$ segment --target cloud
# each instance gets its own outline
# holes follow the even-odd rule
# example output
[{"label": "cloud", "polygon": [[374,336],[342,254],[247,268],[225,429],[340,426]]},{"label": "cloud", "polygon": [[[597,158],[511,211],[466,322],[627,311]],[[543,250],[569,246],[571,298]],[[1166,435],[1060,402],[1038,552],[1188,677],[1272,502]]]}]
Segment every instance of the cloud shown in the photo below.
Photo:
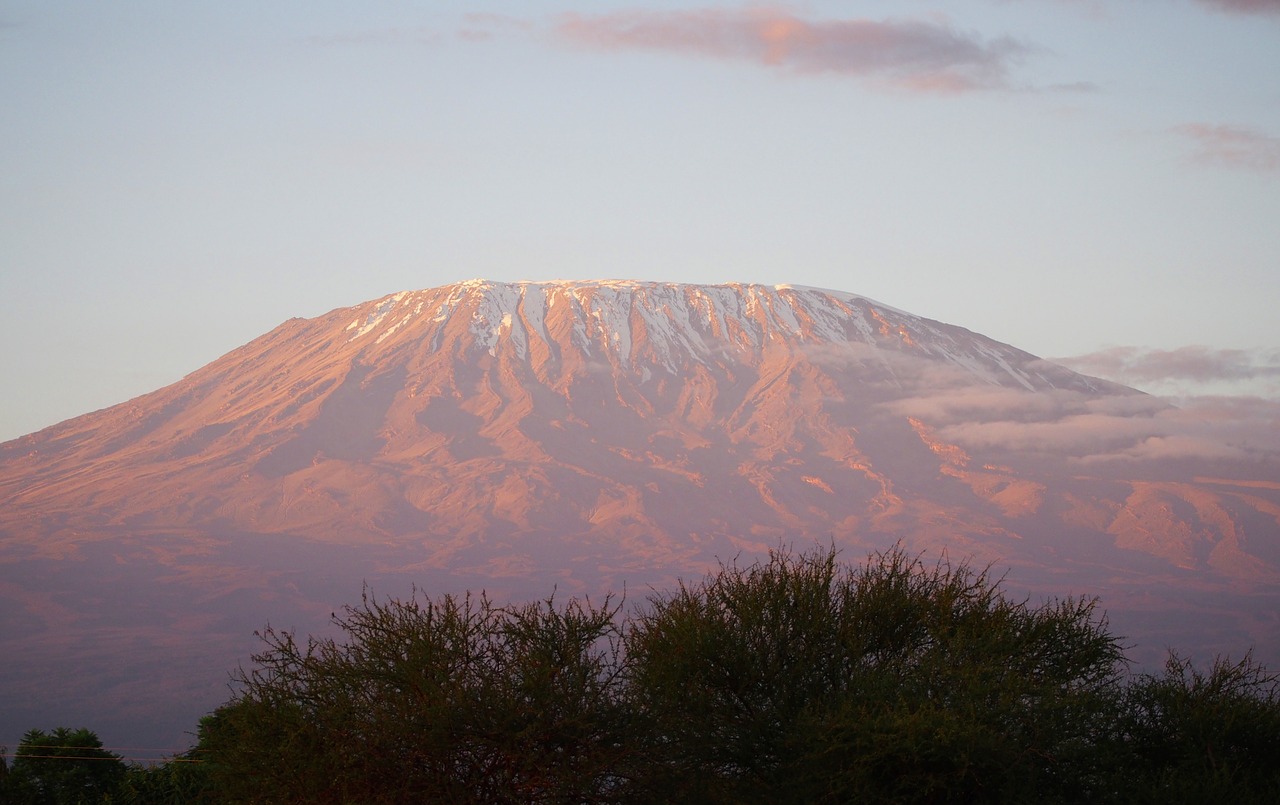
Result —
[{"label": "cloud", "polygon": [[[938,424],[937,437],[975,452],[986,450],[1014,451],[1025,456],[1034,454],[1080,466],[1189,459],[1216,461],[1253,461],[1280,462],[1280,402],[1253,397],[1199,397],[1180,400],[1177,408],[1151,397],[1135,396],[1086,398],[1058,395],[1058,410],[1042,406],[1040,416],[1032,416],[1036,409],[1030,404],[1011,417],[1015,407],[1010,401],[988,410],[936,406],[932,411],[926,401],[919,399],[898,404],[900,412],[914,407],[929,424]],[[1008,395],[1040,396],[1006,389]],[[1145,400],[1145,407],[1134,403]]]},{"label": "cloud", "polygon": [[1127,346],[1119,346],[1084,355],[1054,360],[1077,371],[1126,383],[1178,381],[1210,382],[1280,378],[1280,352],[1266,352],[1257,350],[1215,349],[1204,346],[1185,346],[1170,351]]},{"label": "cloud", "polygon": [[1121,461],[1161,461],[1184,458],[1216,460],[1264,460],[1274,465],[1280,458],[1280,402],[1256,397],[1203,396],[1180,400],[1179,405],[1160,414],[1153,423],[1159,430],[1136,444],[1118,451],[1093,453],[1080,459],[1085,464]]},{"label": "cloud", "polygon": [[[1095,392],[1062,388],[1035,391],[988,382],[965,368],[915,354],[863,344],[806,346],[809,359],[835,370],[858,372],[862,386],[859,403],[868,403],[891,420],[918,419],[930,427],[938,439],[962,448],[979,463],[1092,473],[1099,471],[1167,473],[1176,461],[1205,462],[1195,472],[1232,472],[1228,467],[1273,474],[1280,471],[1280,399],[1240,395],[1195,395],[1171,399],[1143,393],[1118,385]],[[1129,375],[1157,379],[1199,379],[1205,382],[1280,377],[1280,350],[1231,350],[1197,346],[1171,350],[1118,347],[1046,365],[1041,374],[1064,373],[1062,365],[1105,376]]]},{"label": "cloud", "polygon": [[565,14],[558,18],[554,31],[560,38],[584,46],[608,50],[645,50],[673,52],[731,61],[746,61],[802,73],[834,73],[878,80],[913,91],[947,93],[1006,87],[1008,67],[1032,49],[1007,36],[987,41],[940,21],[847,19],[839,20],[808,20],[778,8],[712,9],[662,12],[643,10],[621,11],[603,14]]},{"label": "cloud", "polygon": [[1247,452],[1234,445],[1212,438],[1199,438],[1176,434],[1150,436],[1138,444],[1122,449],[1109,452],[1098,452],[1075,459],[1073,463],[1084,466],[1104,464],[1162,461],[1184,459],[1222,461],[1243,460],[1252,458]]},{"label": "cloud", "polygon": [[[1202,5],[1209,8],[1227,13],[1244,14],[1280,14],[1280,0],[1196,0]],[[1095,16],[1103,16],[1106,11],[1106,4],[1100,0],[1059,0],[1067,5],[1075,5],[1086,9]],[[1013,0],[1000,0],[1005,3]]]},{"label": "cloud", "polygon": [[[1106,413],[1109,399],[1119,405],[1108,412],[1146,426],[1135,429],[1133,441],[1127,445],[1110,444],[1108,449],[1075,450],[1076,461],[1086,464],[1117,462],[1156,462],[1182,458],[1209,460],[1259,460],[1274,463],[1280,459],[1280,400],[1249,394],[1227,395],[1184,394],[1167,398],[1146,397],[1162,406],[1145,417],[1123,409],[1129,404],[1123,397],[1100,398],[1091,404],[1096,413]],[[1168,350],[1122,346],[1057,361],[1072,369],[1126,383],[1167,388],[1280,388],[1280,350],[1217,349],[1204,346],[1189,346]],[[1078,447],[1089,447],[1088,439],[1082,439]]]},{"label": "cloud", "polygon": [[1023,388],[992,385],[959,368],[921,359],[908,360],[906,356],[889,356],[901,395],[882,404],[883,409],[896,416],[918,418],[937,430],[937,437],[971,451],[1011,451],[1020,454],[1079,460],[1093,455],[1123,453],[1151,438],[1171,436],[1177,431],[1161,419],[1171,405],[1155,397],[1129,391],[1098,395],[1067,389],[1052,389],[1032,392]]},{"label": "cloud", "polygon": [[1063,460],[1078,462],[1096,456],[1125,455],[1153,438],[1167,438],[1178,434],[1178,428],[1164,417],[1172,410],[1168,403],[1147,395],[1130,393],[1097,396],[1063,389],[1032,392],[1019,388],[989,386],[970,379],[967,387],[935,386],[927,375],[922,375],[906,389],[908,396],[885,403],[884,408],[895,415],[920,419],[935,429],[936,435],[945,442],[956,444],[978,456],[985,455],[1001,464],[1014,458],[999,453],[1009,451],[1024,458],[1037,455],[1059,465]]},{"label": "cloud", "polygon": [[1198,0],[1201,4],[1223,12],[1245,14],[1280,14],[1280,0]]},{"label": "cloud", "polygon": [[[1280,466],[1280,401],[1256,396],[1189,396],[1175,400],[1119,390],[1113,394],[1092,394],[1062,389],[1032,392],[1018,388],[994,386],[956,375],[954,368],[890,357],[901,395],[882,404],[883,410],[895,416],[919,418],[933,428],[939,438],[995,463],[1015,462],[1037,456],[1052,466],[1098,467],[1143,464],[1157,472],[1173,460],[1266,462],[1268,466]],[[1105,375],[1123,374],[1123,369],[1146,378],[1197,378],[1207,380],[1280,376],[1280,354],[1194,347],[1165,351],[1127,347],[1107,350],[1067,361],[1077,369]]]},{"label": "cloud", "polygon": [[1251,396],[1240,396],[1207,395],[1189,398],[1181,403],[1181,408],[1193,414],[1197,420],[1208,423],[1227,423],[1243,421],[1254,421],[1264,423],[1280,437],[1280,401]]},{"label": "cloud", "polygon": [[1197,147],[1192,159],[1207,165],[1263,171],[1280,171],[1280,138],[1248,129],[1225,125],[1216,125],[1201,123],[1189,123],[1173,128],[1174,132],[1190,139]]},{"label": "cloud", "polygon": [[945,440],[956,442],[971,449],[996,448],[1070,456],[1078,458],[1130,449],[1136,444],[1153,437],[1164,437],[1170,434],[1152,417],[1126,417],[1095,413],[1085,413],[1045,421],[1019,422],[1005,420],[966,422],[939,429],[937,434]]}]

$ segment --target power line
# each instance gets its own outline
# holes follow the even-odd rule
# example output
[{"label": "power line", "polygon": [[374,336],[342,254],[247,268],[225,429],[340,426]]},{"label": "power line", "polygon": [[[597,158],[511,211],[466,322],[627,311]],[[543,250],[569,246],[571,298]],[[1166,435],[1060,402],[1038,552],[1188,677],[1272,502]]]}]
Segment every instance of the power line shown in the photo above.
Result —
[{"label": "power line", "polygon": [[[4,754],[0,757],[29,760],[64,760],[87,761],[107,761],[124,762],[124,758],[116,757],[92,757],[65,755],[26,755]],[[128,760],[135,762],[194,763],[198,764],[206,761],[188,758],[166,757],[132,757]]]},{"label": "power line", "polygon": [[[176,754],[180,754],[193,749],[173,750],[157,747],[128,747],[106,746],[65,745],[33,744],[31,749],[56,749],[125,752],[142,751],[160,753],[172,751]],[[19,747],[20,749],[24,742],[20,742]],[[197,748],[195,751],[206,751]]]}]

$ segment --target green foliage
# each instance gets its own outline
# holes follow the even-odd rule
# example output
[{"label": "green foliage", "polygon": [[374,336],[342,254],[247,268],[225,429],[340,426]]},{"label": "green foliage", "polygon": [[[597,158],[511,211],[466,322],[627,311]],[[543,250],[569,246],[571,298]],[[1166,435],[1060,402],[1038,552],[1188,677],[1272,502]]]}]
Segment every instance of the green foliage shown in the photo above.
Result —
[{"label": "green foliage", "polygon": [[2,781],[4,801],[34,805],[73,805],[102,802],[110,797],[126,774],[127,768],[119,756],[103,749],[101,740],[90,730],[59,727],[49,732],[34,728],[25,733],[16,751],[12,766]]},{"label": "green foliage", "polygon": [[[131,766],[116,791],[112,802],[118,802],[124,805],[213,805],[221,801],[215,794],[210,781],[210,768],[206,760],[206,750],[199,746],[154,767]],[[207,717],[202,720],[202,725],[208,721]]]},{"label": "green foliage", "polygon": [[258,667],[240,675],[241,693],[219,712],[207,731],[213,774],[226,801],[360,802],[456,801],[517,802],[589,801],[601,798],[615,784],[614,773],[623,744],[624,715],[617,705],[616,607],[575,601],[558,608],[552,600],[513,608],[498,608],[482,597],[378,601],[366,595],[362,604],[334,621],[348,636],[344,642],[310,639],[303,647],[289,634],[266,630],[267,650],[253,658]]},{"label": "green foliage", "polygon": [[1130,801],[1174,802],[1234,801],[1239,802],[1280,802],[1280,678],[1265,671],[1247,655],[1239,662],[1217,659],[1206,673],[1194,668],[1190,662],[1171,653],[1163,674],[1141,676],[1128,688],[1116,752],[1126,753],[1121,790]]},{"label": "green foliage", "polygon": [[831,553],[798,556],[775,552],[767,563],[746,568],[725,567],[699,584],[656,599],[628,637],[631,692],[637,707],[652,719],[649,751],[661,757],[658,795],[712,801],[801,801],[842,800],[923,801],[1087,795],[1094,741],[1121,668],[1121,652],[1089,602],[1063,602],[1038,608],[1006,599],[986,574],[940,564],[930,567],[895,549],[862,568],[840,567]]}]

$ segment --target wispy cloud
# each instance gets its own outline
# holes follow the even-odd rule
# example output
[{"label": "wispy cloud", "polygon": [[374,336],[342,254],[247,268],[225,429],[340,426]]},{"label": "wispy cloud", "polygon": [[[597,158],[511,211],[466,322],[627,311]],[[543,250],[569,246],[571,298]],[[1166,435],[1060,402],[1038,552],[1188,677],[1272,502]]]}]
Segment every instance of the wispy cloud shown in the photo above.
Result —
[{"label": "wispy cloud", "polygon": [[[892,380],[890,398],[879,405],[890,416],[918,418],[931,426],[940,439],[999,462],[1039,457],[1051,466],[1099,467],[1144,464],[1155,471],[1172,460],[1265,462],[1272,467],[1280,466],[1280,401],[1256,396],[1184,396],[1174,406],[1168,399],[1120,390],[1113,394],[1095,394],[1063,389],[1032,392],[1019,388],[990,385],[955,367],[891,352],[869,349],[848,358],[866,371],[881,363]],[[1204,381],[1280,377],[1280,353],[1195,347],[1166,351],[1126,347],[1108,350],[1071,360],[1074,369],[1115,377],[1125,370],[1148,379],[1193,378]]]},{"label": "wispy cloud", "polygon": [[1077,459],[1083,464],[1141,461],[1165,461],[1175,459],[1235,460],[1264,461],[1274,468],[1280,460],[1280,402],[1248,396],[1230,397],[1205,396],[1181,399],[1179,407],[1166,409],[1151,420],[1152,432],[1129,446],[1109,451],[1096,451]]},{"label": "wispy cloud", "polygon": [[959,423],[939,429],[937,434],[945,440],[956,442],[970,449],[995,448],[1031,453],[1045,453],[1082,460],[1101,455],[1124,454],[1153,438],[1167,438],[1172,435],[1167,425],[1152,417],[1125,417],[1096,413],[1082,413],[1055,419],[1032,422],[1002,421],[974,421]]},{"label": "wispy cloud", "polygon": [[1246,14],[1273,14],[1280,15],[1280,0],[1198,0],[1201,4],[1224,12]]},{"label": "wispy cloud", "polygon": [[1182,399],[1176,407],[1144,394],[1094,397],[1068,392],[1030,394],[1016,389],[973,389],[970,396],[952,390],[944,394],[925,393],[891,403],[892,412],[920,418],[936,428],[937,437],[972,451],[1011,451],[1024,456],[1038,455],[1077,466],[1193,459],[1213,461],[1264,461],[1280,466],[1280,402],[1256,397],[1205,396]]},{"label": "wispy cloud", "polygon": [[[1245,14],[1280,14],[1280,0],[1196,0],[1203,6],[1216,10],[1228,13]],[[1058,0],[1064,5],[1072,5],[1084,9],[1093,16],[1106,17],[1106,3],[1102,0]],[[1001,2],[1013,2],[1013,0],[997,0]]]},{"label": "wispy cloud", "polygon": [[1226,125],[1217,125],[1201,123],[1189,123],[1174,128],[1175,132],[1193,141],[1196,147],[1193,157],[1196,161],[1212,165],[1263,171],[1280,171],[1280,138],[1249,129]]},{"label": "wispy cloud", "polygon": [[1059,363],[1078,371],[1125,383],[1194,381],[1201,383],[1219,381],[1237,381],[1274,378],[1280,378],[1280,351],[1270,353],[1258,350],[1218,349],[1202,346],[1186,346],[1171,350],[1150,349],[1130,346],[1119,346],[1084,355],[1055,359]]},{"label": "wispy cloud", "polygon": [[708,9],[664,12],[636,10],[597,14],[565,14],[558,18],[553,30],[558,37],[579,45],[609,50],[639,50],[666,51],[724,60],[745,61],[801,73],[835,73],[882,81],[913,91],[948,93],[1007,87],[1009,67],[1032,49],[1009,36],[987,40],[937,19],[885,20],[858,19],[810,20],[780,8],[749,8],[745,9]]}]

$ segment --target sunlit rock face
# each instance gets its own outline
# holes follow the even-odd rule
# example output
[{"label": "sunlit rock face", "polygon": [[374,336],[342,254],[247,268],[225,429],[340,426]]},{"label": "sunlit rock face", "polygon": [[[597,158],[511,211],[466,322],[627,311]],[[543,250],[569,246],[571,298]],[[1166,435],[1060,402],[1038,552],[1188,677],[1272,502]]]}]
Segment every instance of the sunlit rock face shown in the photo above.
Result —
[{"label": "sunlit rock face", "polygon": [[[1205,651],[1248,648],[1280,658],[1280,482],[1274,455],[1192,434],[1176,410],[1132,390],[1080,375],[959,327],[927,320],[848,293],[787,286],[670,284],[622,281],[521,283],[471,282],[386,297],[309,320],[295,319],[164,389],[0,446],[0,593],[10,627],[0,634],[0,651],[29,658],[1,672],[6,688],[40,696],[38,682],[75,652],[115,681],[80,685],[125,723],[158,696],[215,705],[226,693],[215,685],[252,647],[250,633],[267,622],[314,631],[343,603],[358,600],[362,581],[399,594],[412,582],[431,592],[482,588],[517,597],[647,590],[699,575],[719,561],[749,561],[774,546],[836,545],[850,561],[899,541],[912,549],[1009,571],[1008,585],[1035,595],[1097,594],[1141,652],[1176,645]],[[184,657],[184,675],[159,673],[171,655]]]}]

